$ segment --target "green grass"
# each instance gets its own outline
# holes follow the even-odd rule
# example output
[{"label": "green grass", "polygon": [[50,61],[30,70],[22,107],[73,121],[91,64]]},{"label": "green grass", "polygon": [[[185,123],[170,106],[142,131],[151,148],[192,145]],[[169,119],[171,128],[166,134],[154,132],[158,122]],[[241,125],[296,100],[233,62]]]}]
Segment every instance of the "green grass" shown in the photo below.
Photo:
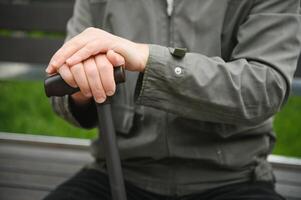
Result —
[{"label": "green grass", "polygon": [[45,96],[42,82],[36,82],[32,81],[28,82],[14,81],[10,82],[2,81],[0,83],[0,131],[45,135],[50,135],[81,138],[92,138],[96,136],[96,130],[85,130],[74,127],[55,115],[52,110],[49,101]]},{"label": "green grass", "polygon": [[[32,81],[23,82],[19,81],[1,81],[0,86],[0,131],[45,135],[84,138],[95,138],[97,135],[97,130],[85,130],[73,127],[55,115],[50,107],[49,100],[45,97],[42,82]],[[287,104],[279,114],[278,113],[275,119],[274,128],[277,133],[278,140],[274,152],[275,154],[299,157],[301,157],[301,125],[300,121],[301,117],[301,97],[291,97]]]},{"label": "green grass", "polygon": [[295,97],[291,97],[280,113],[276,115],[274,123],[274,129],[277,134],[277,140],[276,147],[274,151],[275,154],[285,155],[292,156],[301,157],[301,101],[301,97]]}]

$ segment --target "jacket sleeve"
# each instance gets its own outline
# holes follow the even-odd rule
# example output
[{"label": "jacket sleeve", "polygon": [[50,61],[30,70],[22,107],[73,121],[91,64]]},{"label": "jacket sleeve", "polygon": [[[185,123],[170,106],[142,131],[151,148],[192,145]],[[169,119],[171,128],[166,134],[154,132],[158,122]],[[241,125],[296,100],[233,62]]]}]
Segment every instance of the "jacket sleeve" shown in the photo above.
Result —
[{"label": "jacket sleeve", "polygon": [[[51,97],[51,102],[53,109],[58,115],[72,124],[79,127],[88,128],[93,128],[96,124],[97,117],[95,103],[91,103],[85,106],[80,107],[75,105],[69,95],[67,95],[63,97]],[[93,26],[91,13],[89,1],[85,0],[76,0],[75,4],[72,18],[68,21],[67,28],[67,35],[65,40],[67,41],[87,28]]]},{"label": "jacket sleeve", "polygon": [[184,117],[198,120],[240,125],[255,125],[269,118],[277,112],[288,98],[293,75],[297,64],[297,60],[300,50],[300,31],[299,0],[293,0],[259,0],[255,0],[250,14],[245,22],[239,27],[237,37],[238,42],[231,55],[231,59],[226,62],[218,57],[209,57],[196,53],[187,53],[184,58],[178,59],[169,54],[169,48],[157,45],[150,45],[150,56],[143,77],[136,90],[137,96],[136,103],[169,111]]}]

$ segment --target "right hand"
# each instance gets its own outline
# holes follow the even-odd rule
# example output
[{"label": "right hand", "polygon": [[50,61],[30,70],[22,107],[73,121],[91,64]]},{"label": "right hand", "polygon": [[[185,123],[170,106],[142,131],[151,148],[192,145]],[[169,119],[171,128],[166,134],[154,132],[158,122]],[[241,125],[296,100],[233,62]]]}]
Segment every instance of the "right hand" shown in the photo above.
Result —
[{"label": "right hand", "polygon": [[65,81],[68,84],[72,87],[79,87],[81,91],[76,93],[71,96],[76,104],[84,104],[90,102],[93,97],[96,102],[101,103],[105,101],[107,96],[112,96],[115,92],[116,86],[113,71],[113,67],[124,65],[125,61],[123,57],[112,50],[110,50],[105,54],[99,54],[93,57],[91,57],[82,62],[69,67],[66,63],[58,69],[57,73],[59,73]]},{"label": "right hand", "polygon": [[145,44],[137,43],[115,35],[98,28],[89,27],[79,34],[74,37],[68,41],[59,49],[56,52],[52,57],[46,70],[47,73],[53,73],[59,69],[64,63],[66,63],[71,66],[75,65],[83,61],[100,53],[106,54],[109,50],[113,50],[124,58],[126,63],[126,69],[130,71],[144,72],[149,56],[149,45]]}]

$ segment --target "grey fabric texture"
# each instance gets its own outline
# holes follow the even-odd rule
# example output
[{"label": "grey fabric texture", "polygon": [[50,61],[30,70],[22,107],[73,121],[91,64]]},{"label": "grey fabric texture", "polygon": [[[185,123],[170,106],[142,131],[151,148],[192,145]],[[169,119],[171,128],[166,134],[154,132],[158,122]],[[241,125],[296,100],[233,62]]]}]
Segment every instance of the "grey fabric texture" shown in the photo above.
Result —
[{"label": "grey fabric texture", "polygon": [[[300,29],[299,0],[212,0],[208,1],[192,0],[188,1],[174,0],[172,6],[165,1],[159,0],[77,0],[74,9],[74,14],[68,25],[68,35],[67,40],[90,26],[97,27],[130,40],[149,44],[150,54],[144,74],[133,72],[127,72],[127,81],[117,87],[117,91],[112,100],[112,108],[125,178],[139,187],[149,191],[167,195],[181,195],[190,194],[233,183],[256,180],[274,181],[272,170],[266,158],[271,152],[276,138],[272,129],[273,117],[285,103],[289,95],[292,80],[300,50]],[[53,106],[63,118],[76,125],[88,128],[86,121],[96,122],[96,116],[91,114],[90,109],[76,109],[64,97],[55,100]],[[97,161],[89,166],[104,171],[104,156],[100,139],[93,141],[91,150]],[[182,47],[188,50],[185,56],[181,58],[171,55],[169,47]]]}]

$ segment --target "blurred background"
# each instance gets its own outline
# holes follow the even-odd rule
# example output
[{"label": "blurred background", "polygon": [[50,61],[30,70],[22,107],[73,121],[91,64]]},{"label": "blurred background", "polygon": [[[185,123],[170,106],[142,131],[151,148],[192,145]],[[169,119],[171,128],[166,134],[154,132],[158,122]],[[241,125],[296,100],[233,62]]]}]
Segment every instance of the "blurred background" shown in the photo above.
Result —
[{"label": "blurred background", "polygon": [[[58,136],[80,138],[94,138],[97,134],[97,130],[84,130],[73,127],[55,115],[50,106],[48,98],[44,95],[43,82],[45,75],[44,70],[51,56],[56,49],[60,47],[64,39],[66,22],[72,14],[74,0],[0,0],[0,132],[41,135]],[[294,91],[282,111],[276,115],[274,125],[275,132],[277,133],[278,141],[274,150],[274,154],[301,157],[301,97],[296,85],[294,85]],[[301,77],[300,66],[298,70],[297,76]],[[299,79],[295,78],[295,83],[298,83]]]},{"label": "blurred background", "polygon": [[51,109],[48,98],[44,95],[43,81],[45,74],[45,68],[51,56],[63,43],[65,35],[66,23],[71,16],[73,11],[74,0],[0,0],[0,103],[0,132],[4,132],[30,134],[58,136],[82,138],[92,138],[96,136],[96,130],[87,131],[73,127],[55,115]]}]

